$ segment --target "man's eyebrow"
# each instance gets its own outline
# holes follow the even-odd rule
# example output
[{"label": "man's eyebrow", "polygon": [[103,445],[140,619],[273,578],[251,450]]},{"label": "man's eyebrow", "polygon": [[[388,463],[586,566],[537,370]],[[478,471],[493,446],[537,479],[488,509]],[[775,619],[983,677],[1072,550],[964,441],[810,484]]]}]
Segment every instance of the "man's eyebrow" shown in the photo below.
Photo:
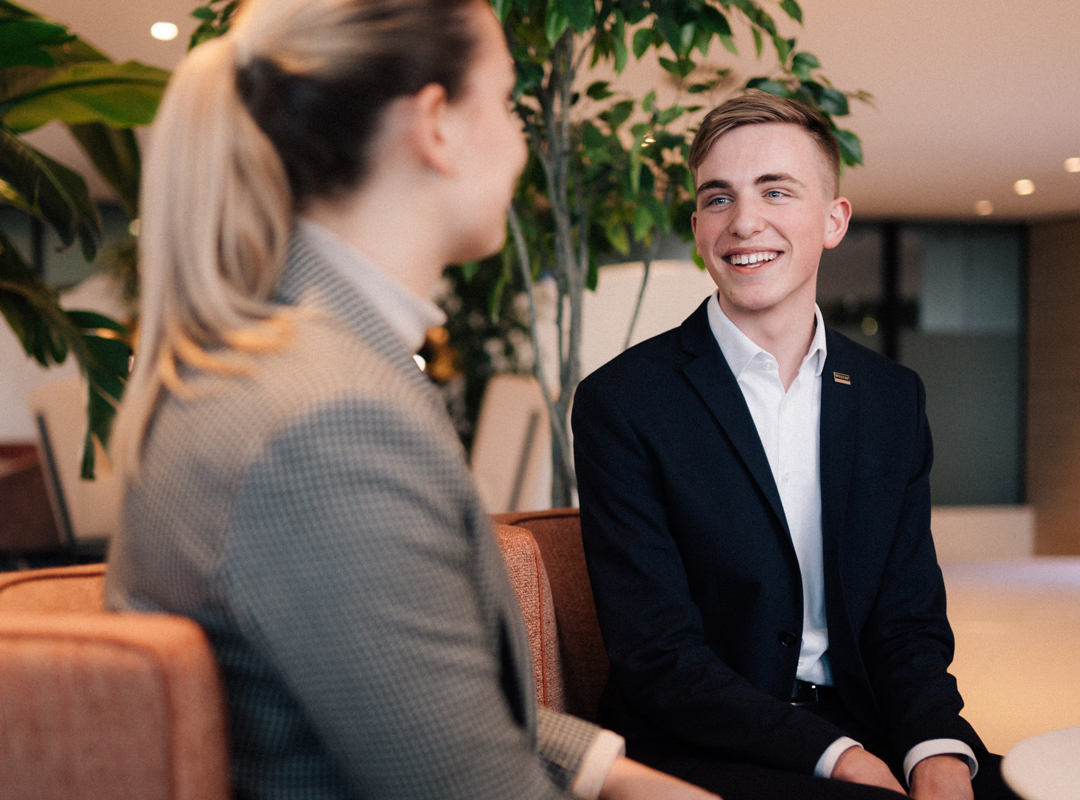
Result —
[{"label": "man's eyebrow", "polygon": [[760,185],[774,183],[793,183],[806,188],[804,184],[793,176],[786,173],[772,173],[759,176],[755,181],[755,185]]},{"label": "man's eyebrow", "polygon": [[731,189],[731,184],[725,180],[715,179],[702,183],[695,191],[695,195],[699,195],[703,192],[716,189]]},{"label": "man's eyebrow", "polygon": [[[788,173],[768,173],[760,176],[754,181],[755,185],[764,185],[778,183],[791,183],[799,186],[805,188],[805,184]],[[720,179],[714,179],[705,182],[698,186],[695,192],[695,197],[706,191],[715,190],[727,190],[732,188],[732,184],[726,180]]]}]

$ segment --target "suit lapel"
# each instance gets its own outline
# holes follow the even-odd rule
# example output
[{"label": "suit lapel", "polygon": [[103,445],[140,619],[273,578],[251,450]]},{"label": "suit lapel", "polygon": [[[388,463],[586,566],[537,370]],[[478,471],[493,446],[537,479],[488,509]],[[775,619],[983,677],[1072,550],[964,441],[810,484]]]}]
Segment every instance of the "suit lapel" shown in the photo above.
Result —
[{"label": "suit lapel", "polygon": [[826,327],[827,357],[822,374],[820,433],[820,471],[822,506],[822,540],[825,575],[826,609],[830,642],[830,660],[835,680],[841,685],[859,685],[859,679],[853,674],[854,680],[844,680],[852,666],[844,655],[857,652],[858,644],[854,637],[848,616],[841,551],[846,546],[843,540],[848,500],[858,433],[858,398],[861,393],[861,381],[867,378],[852,361],[852,352],[846,341]]},{"label": "suit lapel", "polygon": [[822,496],[822,523],[826,563],[837,563],[835,556],[843,526],[849,488],[852,474],[857,433],[857,398],[860,392],[859,382],[864,376],[859,375],[850,361],[850,350],[844,341],[826,327],[827,357],[822,374],[820,433],[820,472]]},{"label": "suit lapel", "polygon": [[684,373],[723,430],[742,461],[758,485],[769,505],[786,531],[788,527],[777,487],[753,420],[737,381],[725,359],[709,327],[705,301],[683,324],[680,330],[683,350],[693,357],[683,368]]}]

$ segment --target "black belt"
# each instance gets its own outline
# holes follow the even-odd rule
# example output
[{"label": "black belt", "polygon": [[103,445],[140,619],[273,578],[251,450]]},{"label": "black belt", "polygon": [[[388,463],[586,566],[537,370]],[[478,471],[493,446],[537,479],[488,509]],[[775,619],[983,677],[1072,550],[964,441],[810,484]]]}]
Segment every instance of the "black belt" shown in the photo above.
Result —
[{"label": "black belt", "polygon": [[797,678],[789,701],[794,705],[807,705],[834,699],[838,696],[834,687],[817,685]]}]

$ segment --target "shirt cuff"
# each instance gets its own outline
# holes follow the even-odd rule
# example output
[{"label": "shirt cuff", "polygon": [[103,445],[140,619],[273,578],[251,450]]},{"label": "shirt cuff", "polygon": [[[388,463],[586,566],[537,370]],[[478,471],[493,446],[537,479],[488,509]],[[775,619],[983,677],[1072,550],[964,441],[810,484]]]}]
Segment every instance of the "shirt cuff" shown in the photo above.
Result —
[{"label": "shirt cuff", "polygon": [[625,741],[623,737],[609,730],[602,729],[585,753],[581,768],[571,786],[571,793],[584,800],[597,800],[604,782],[611,768],[617,759],[625,754]]},{"label": "shirt cuff", "polygon": [[965,743],[959,740],[942,738],[924,741],[910,749],[904,759],[903,766],[905,780],[909,787],[911,773],[917,763],[927,758],[938,755],[950,755],[958,757],[968,762],[972,780],[978,772],[978,762],[972,749]]},{"label": "shirt cuff", "polygon": [[842,754],[852,747],[862,748],[861,744],[850,737],[842,736],[832,743],[824,752],[818,760],[814,768],[813,774],[817,777],[830,778],[837,762]]}]

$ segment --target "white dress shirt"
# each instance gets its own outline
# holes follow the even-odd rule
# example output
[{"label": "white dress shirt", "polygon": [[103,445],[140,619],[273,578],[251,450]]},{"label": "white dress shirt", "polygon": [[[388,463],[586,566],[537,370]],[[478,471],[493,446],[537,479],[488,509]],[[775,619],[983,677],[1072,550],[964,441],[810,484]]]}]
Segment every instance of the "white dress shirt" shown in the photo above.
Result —
[{"label": "white dress shirt", "polygon": [[[819,685],[834,685],[828,659],[828,635],[825,604],[819,438],[821,403],[821,375],[827,355],[825,329],[820,309],[815,305],[815,326],[812,341],[793,382],[784,390],[776,358],[753,342],[724,314],[714,293],[707,306],[709,326],[742,392],[766,454],[779,494],[800,568],[803,600],[803,629],[796,678]],[[973,778],[978,765],[969,746],[959,740],[939,739],[919,743],[905,756],[904,771],[906,779],[917,762],[932,755],[948,754],[963,756],[969,762]],[[830,745],[818,760],[813,774],[829,778],[842,752],[859,743],[845,735]]]},{"label": "white dress shirt", "polygon": [[[299,218],[296,223],[299,234],[348,280],[399,337],[410,353],[415,353],[422,347],[428,330],[445,323],[446,315],[435,303],[414,293],[391,275],[364,258],[358,251],[328,229],[307,219]],[[584,800],[596,800],[609,771],[617,759],[625,754],[625,739],[610,730],[602,730],[586,752],[582,765],[571,787],[573,793]]]}]

